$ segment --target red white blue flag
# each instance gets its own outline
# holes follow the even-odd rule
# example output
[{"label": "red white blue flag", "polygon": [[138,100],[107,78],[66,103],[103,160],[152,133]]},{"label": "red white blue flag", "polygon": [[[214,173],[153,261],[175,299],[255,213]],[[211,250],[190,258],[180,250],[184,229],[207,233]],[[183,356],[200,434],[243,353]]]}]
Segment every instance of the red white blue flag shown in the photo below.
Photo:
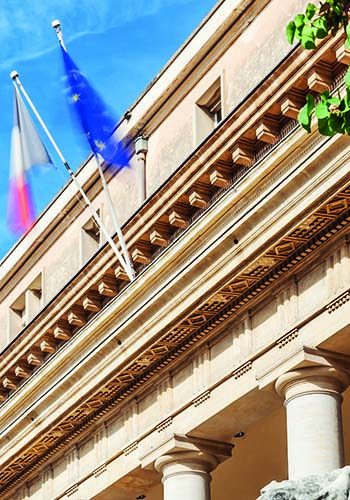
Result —
[{"label": "red white blue flag", "polygon": [[10,169],[9,192],[7,219],[10,228],[13,232],[21,234],[25,232],[31,228],[35,219],[35,214],[28,176],[28,172],[34,165],[52,165],[51,159],[35,128],[29,113],[19,93],[18,89],[14,86],[14,104],[13,127],[11,137],[11,146]]}]

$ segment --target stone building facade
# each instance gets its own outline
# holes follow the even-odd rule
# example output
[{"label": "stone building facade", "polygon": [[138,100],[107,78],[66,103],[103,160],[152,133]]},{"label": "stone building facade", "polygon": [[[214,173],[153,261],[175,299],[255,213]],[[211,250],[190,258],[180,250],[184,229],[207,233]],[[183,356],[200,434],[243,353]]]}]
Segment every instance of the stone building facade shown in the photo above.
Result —
[{"label": "stone building facade", "polygon": [[[135,104],[121,125],[121,133],[136,144],[131,166],[108,179],[137,275],[130,283],[109,246],[102,239],[87,210],[78,202],[73,184],[67,184],[28,233],[0,263],[0,499],[141,500],[254,500],[269,482],[288,480],[283,489],[317,473],[332,482],[347,474],[350,455],[349,333],[350,303],[350,220],[349,137],[322,138],[315,129],[308,135],[297,126],[296,117],[307,92],[339,89],[350,55],[343,48],[342,34],[323,41],[313,53],[286,44],[283,26],[308,3],[300,0],[221,0]],[[77,175],[107,226],[113,228],[93,158],[88,158]],[[147,136],[147,149],[137,138]],[[261,495],[273,498],[271,489]]]}]

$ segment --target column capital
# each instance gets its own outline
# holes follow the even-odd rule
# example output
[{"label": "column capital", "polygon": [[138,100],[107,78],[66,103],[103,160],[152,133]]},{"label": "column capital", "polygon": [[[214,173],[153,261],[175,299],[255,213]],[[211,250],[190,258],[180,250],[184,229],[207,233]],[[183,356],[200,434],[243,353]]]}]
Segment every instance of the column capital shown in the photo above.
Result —
[{"label": "column capital", "polygon": [[211,473],[219,463],[231,456],[232,445],[230,444],[194,437],[174,435],[173,437],[158,448],[154,464],[155,469],[162,474],[162,481],[164,489],[164,500],[211,500],[210,489]]},{"label": "column capital", "polygon": [[163,474],[163,478],[167,478],[175,475],[188,473],[207,474],[213,471],[220,462],[219,457],[202,451],[177,451],[179,452],[170,453],[157,458],[154,465],[156,470]]},{"label": "column capital", "polygon": [[155,466],[157,470],[169,463],[182,460],[187,461],[195,460],[199,463],[207,463],[202,467],[208,467],[212,470],[219,464],[231,456],[234,444],[183,435],[175,434],[155,449],[151,450],[141,458],[141,463],[143,468],[147,468]]},{"label": "column capital", "polygon": [[340,396],[343,391],[350,385],[350,375],[347,371],[334,366],[324,366],[316,365],[314,366],[304,367],[295,369],[281,375],[277,380],[275,386],[277,393],[288,401],[296,397],[307,394],[318,393],[326,393]]}]

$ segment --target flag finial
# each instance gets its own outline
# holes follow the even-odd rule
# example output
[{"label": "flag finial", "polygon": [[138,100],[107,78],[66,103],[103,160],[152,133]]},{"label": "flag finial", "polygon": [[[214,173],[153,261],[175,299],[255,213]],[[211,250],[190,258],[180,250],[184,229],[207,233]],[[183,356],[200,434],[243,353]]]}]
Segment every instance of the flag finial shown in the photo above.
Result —
[{"label": "flag finial", "polygon": [[55,31],[60,44],[65,51],[66,49],[64,42],[63,35],[61,28],[61,24],[59,20],[57,19],[56,19],[51,22],[52,27]]},{"label": "flag finial", "polygon": [[60,29],[61,24],[59,20],[57,19],[56,19],[51,22],[52,28],[56,29],[54,30]]},{"label": "flag finial", "polygon": [[10,76],[12,80],[15,80],[19,77],[19,73],[15,70],[13,70],[10,74]]}]

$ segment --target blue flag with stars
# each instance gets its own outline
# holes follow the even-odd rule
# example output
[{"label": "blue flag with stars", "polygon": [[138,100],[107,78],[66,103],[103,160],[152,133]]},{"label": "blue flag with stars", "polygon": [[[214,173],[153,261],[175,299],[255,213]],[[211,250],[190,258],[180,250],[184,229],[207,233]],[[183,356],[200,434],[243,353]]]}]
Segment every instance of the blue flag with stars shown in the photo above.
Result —
[{"label": "blue flag with stars", "polygon": [[129,163],[129,155],[127,150],[119,139],[116,134],[116,120],[113,118],[102,99],[78,68],[63,46],[61,45],[62,54],[67,78],[68,88],[68,94],[70,102],[75,110],[81,126],[93,152],[100,155],[108,164],[112,164],[116,166],[127,166]]}]

